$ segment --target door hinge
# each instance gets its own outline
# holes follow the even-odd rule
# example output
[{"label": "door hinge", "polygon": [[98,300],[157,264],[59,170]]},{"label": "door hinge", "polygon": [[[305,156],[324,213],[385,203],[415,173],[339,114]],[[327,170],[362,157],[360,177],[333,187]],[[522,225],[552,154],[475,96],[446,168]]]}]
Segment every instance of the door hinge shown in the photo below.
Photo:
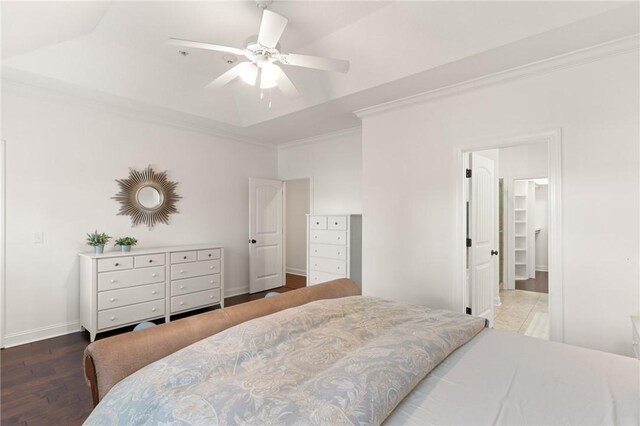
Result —
[{"label": "door hinge", "polygon": [[466,178],[471,178],[472,176],[472,170],[470,169],[466,169],[466,173],[465,174]]},{"label": "door hinge", "polygon": [[466,240],[466,247],[472,247],[472,239],[468,238]]},{"label": "door hinge", "polygon": [[466,314],[468,315],[472,315],[472,311],[470,307],[466,307]]}]

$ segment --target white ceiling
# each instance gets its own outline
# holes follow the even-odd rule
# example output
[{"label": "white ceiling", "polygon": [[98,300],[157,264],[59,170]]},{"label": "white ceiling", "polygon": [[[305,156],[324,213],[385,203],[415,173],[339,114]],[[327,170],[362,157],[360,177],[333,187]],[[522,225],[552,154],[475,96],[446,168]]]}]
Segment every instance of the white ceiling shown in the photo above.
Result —
[{"label": "white ceiling", "polygon": [[185,57],[178,54],[178,48],[164,43],[171,36],[243,48],[245,39],[257,32],[261,16],[253,1],[211,2],[2,2],[2,49],[3,75],[8,79],[70,90],[138,108],[146,108],[205,122],[230,134],[267,143],[285,142],[359,124],[351,111],[406,96],[464,79],[508,68],[638,32],[638,5],[618,2],[461,2],[275,1],[269,8],[290,19],[281,41],[282,51],[340,58],[352,61],[348,75],[289,67],[285,70],[303,96],[289,101],[273,88],[262,102],[256,89],[238,80],[217,91],[203,87],[230,67],[221,59],[222,53],[193,50]]}]

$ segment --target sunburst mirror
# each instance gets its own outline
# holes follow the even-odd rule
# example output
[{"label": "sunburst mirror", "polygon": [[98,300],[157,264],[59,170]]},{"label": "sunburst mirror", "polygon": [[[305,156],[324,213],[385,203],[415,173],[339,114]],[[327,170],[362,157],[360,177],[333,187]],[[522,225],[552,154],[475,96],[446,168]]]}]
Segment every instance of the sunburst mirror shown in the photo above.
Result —
[{"label": "sunburst mirror", "polygon": [[166,171],[156,172],[149,166],[141,172],[131,168],[128,179],[116,180],[120,187],[120,192],[112,198],[118,201],[121,205],[118,215],[130,215],[133,226],[143,223],[151,228],[158,222],[168,224],[169,215],[177,212],[176,203],[181,197],[176,194],[175,189],[178,183],[167,180]]}]

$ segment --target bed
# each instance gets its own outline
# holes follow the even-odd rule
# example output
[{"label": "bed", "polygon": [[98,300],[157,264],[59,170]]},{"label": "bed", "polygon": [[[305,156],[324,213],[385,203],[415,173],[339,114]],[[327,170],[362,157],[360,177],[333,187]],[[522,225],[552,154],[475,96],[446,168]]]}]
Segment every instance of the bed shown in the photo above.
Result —
[{"label": "bed", "polygon": [[636,360],[487,329],[481,318],[374,298],[346,294],[334,299],[320,298],[238,323],[146,365],[121,380],[105,393],[86,424],[457,424],[640,424],[640,363]]}]

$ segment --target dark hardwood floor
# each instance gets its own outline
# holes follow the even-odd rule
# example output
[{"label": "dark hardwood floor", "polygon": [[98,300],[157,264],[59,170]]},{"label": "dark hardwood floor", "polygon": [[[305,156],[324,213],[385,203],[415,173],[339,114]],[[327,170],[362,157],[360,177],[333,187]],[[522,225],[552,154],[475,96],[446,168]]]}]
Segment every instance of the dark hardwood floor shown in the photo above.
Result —
[{"label": "dark hardwood floor", "polygon": [[515,280],[515,288],[518,290],[523,290],[542,293],[548,293],[548,272],[536,271],[536,277],[532,279],[524,280]]},{"label": "dark hardwood floor", "polygon": [[[84,349],[89,343],[88,332],[78,332],[62,336],[1,350],[0,355],[0,424],[5,425],[35,425],[39,426],[72,425],[81,425],[93,408],[89,389],[84,379],[82,368],[82,357]],[[264,297],[267,292],[252,294],[245,294],[224,299],[226,307],[231,306]],[[287,277],[287,286],[271,290],[282,293],[299,287],[301,282],[298,275],[293,278]],[[101,339],[114,335],[131,331],[133,326],[109,332],[99,334],[97,338]],[[176,316],[172,316],[172,320],[206,311],[213,308],[209,308]]]}]

